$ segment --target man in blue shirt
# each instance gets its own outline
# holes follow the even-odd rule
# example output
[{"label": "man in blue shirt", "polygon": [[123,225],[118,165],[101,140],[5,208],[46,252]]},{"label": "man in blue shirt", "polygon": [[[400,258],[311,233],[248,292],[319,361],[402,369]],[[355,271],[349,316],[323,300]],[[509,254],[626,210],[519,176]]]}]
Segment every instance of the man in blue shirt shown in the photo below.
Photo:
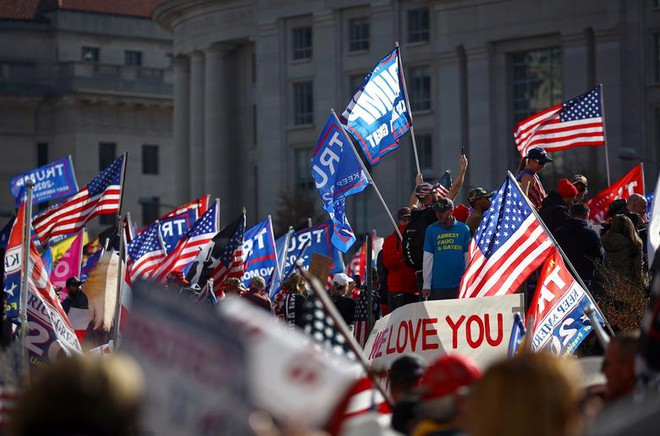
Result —
[{"label": "man in blue shirt", "polygon": [[429,226],[426,230],[424,242],[423,273],[423,295],[425,299],[436,300],[457,298],[461,278],[465,270],[467,262],[467,255],[471,234],[468,226],[456,220],[451,213],[454,208],[453,200],[442,198],[434,203],[433,207],[438,221]]}]

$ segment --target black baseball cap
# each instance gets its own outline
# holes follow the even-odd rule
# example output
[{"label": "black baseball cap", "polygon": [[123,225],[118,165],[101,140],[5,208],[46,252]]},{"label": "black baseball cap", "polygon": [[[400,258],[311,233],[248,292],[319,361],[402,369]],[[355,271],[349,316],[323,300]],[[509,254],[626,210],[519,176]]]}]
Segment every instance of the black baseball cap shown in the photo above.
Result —
[{"label": "black baseball cap", "polygon": [[65,287],[74,286],[82,285],[83,282],[78,279],[78,277],[72,276],[67,279],[66,282]]}]

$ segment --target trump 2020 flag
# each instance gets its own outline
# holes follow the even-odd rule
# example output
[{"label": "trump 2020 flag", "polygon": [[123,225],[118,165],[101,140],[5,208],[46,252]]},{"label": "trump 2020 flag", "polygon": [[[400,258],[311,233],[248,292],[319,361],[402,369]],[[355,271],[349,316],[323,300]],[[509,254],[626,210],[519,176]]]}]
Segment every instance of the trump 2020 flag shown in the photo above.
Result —
[{"label": "trump 2020 flag", "polygon": [[51,200],[70,196],[78,191],[78,187],[72,162],[70,156],[47,164],[41,167],[32,170],[10,179],[10,186],[11,192],[18,204],[22,200],[25,187],[25,182],[30,179],[34,182],[32,202],[36,204]]},{"label": "trump 2020 flag", "polygon": [[369,181],[360,164],[354,150],[335,115],[331,113],[317,143],[311,160],[312,172],[315,184],[323,203],[323,207],[332,219],[334,227],[332,238],[333,245],[343,252],[347,251],[355,241],[355,236],[344,213],[345,203],[345,197],[363,191],[369,183]]},{"label": "trump 2020 flag", "polygon": [[460,299],[513,293],[535,269],[539,267],[555,248],[553,244],[537,216],[510,172],[507,178],[493,199],[491,206],[486,212],[470,243],[468,264],[461,280],[459,292]]},{"label": "trump 2020 flag", "polygon": [[[531,302],[528,312],[528,320],[531,315],[534,321],[533,327],[528,335],[533,351],[549,351],[555,354],[565,357],[572,354],[593,328],[589,319],[583,310],[590,305],[597,307],[591,297],[577,282],[566,266],[561,255],[557,250],[553,250],[553,254],[547,259],[542,268],[535,295]],[[599,311],[595,309],[594,314],[599,322],[603,322]]]},{"label": "trump 2020 flag", "polygon": [[590,91],[560,104],[551,107],[520,122],[514,132],[514,139],[517,147],[522,156],[526,156],[527,152],[532,148],[539,147],[551,152],[582,146],[601,146],[605,145],[604,128],[604,118],[602,106],[602,85],[598,85]]},{"label": "trump 2020 flag", "polygon": [[241,281],[247,286],[253,277],[260,277],[264,279],[268,288],[270,280],[277,266],[277,256],[274,235],[270,216],[245,232],[242,252],[245,272]]},{"label": "trump 2020 flag", "polygon": [[126,160],[125,154],[118,158],[108,167],[77,193],[62,203],[48,210],[33,220],[33,227],[42,246],[46,246],[49,239],[55,236],[79,232],[87,222],[99,215],[118,214],[120,209],[121,203],[122,182]]},{"label": "trump 2020 flag", "polygon": [[398,147],[399,138],[409,130],[412,124],[412,120],[406,103],[402,77],[399,70],[399,52],[397,47],[381,60],[365,78],[358,90],[341,116],[341,121],[360,145],[370,165],[378,164],[383,156]]}]

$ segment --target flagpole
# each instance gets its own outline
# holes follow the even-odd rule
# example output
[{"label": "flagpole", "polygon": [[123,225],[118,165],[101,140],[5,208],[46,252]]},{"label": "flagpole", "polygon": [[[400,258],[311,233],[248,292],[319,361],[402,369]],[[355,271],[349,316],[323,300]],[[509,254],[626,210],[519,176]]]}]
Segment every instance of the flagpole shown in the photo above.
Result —
[{"label": "flagpole", "polygon": [[119,222],[121,213],[121,209],[123,201],[123,192],[124,192],[123,188],[125,183],[126,169],[128,155],[128,151],[123,154],[123,159],[121,172],[120,179],[120,196],[118,209],[117,214],[117,222]]},{"label": "flagpole", "polygon": [[366,234],[366,266],[365,277],[366,285],[365,290],[367,293],[367,321],[368,331],[370,332],[374,322],[373,311],[372,309],[373,305],[372,286],[373,274],[373,240],[375,231],[373,231]]},{"label": "flagpole", "polygon": [[391,221],[398,236],[402,241],[402,236],[398,228],[397,224],[388,208],[386,203],[373,179],[370,174],[367,170],[365,165],[358,153],[356,148],[345,129],[344,125],[340,122],[333,108],[331,112],[337,123],[337,124],[341,126],[346,139],[351,146],[354,152],[357,159],[360,164],[365,175],[370,183],[374,188],[378,197],[381,201]]},{"label": "flagpole", "polygon": [[29,363],[29,355],[27,345],[28,322],[27,317],[27,305],[30,267],[29,268],[30,258],[30,254],[32,202],[34,182],[32,179],[28,179],[25,184],[26,190],[25,206],[24,208],[22,240],[22,262],[20,298],[20,319],[21,325],[19,333],[19,337],[21,342],[21,358],[22,362],[23,382],[26,387],[29,383],[30,378]]},{"label": "flagpole", "polygon": [[604,146],[605,154],[606,169],[607,181],[607,185],[610,186],[611,184],[610,173],[609,156],[607,142],[606,129],[606,125],[605,108],[603,95],[603,88],[602,84],[599,84],[600,90],[601,115],[603,127]]},{"label": "flagpole", "polygon": [[413,149],[417,172],[419,174],[421,174],[421,170],[415,138],[414,129],[413,117],[410,105],[407,89],[404,70],[403,66],[401,53],[400,48],[398,41],[394,43],[397,50],[400,76],[402,80],[402,85],[406,104],[406,108],[408,112],[410,119],[411,124],[410,129]]},{"label": "flagpole", "polygon": [[[610,332],[614,337],[614,333],[610,325],[590,291],[584,283],[574,267],[553,235],[538,214],[534,207],[529,200],[526,195],[522,195],[537,220],[544,230],[570,269],[574,278],[578,283],[590,297],[596,309]],[[507,171],[508,176],[511,181],[515,183],[515,185],[520,191],[520,186],[511,172]]]},{"label": "flagpole", "polygon": [[117,276],[116,296],[114,317],[113,324],[114,329],[113,334],[113,351],[116,352],[118,347],[119,320],[120,319],[122,295],[124,267],[125,245],[125,235],[124,228],[126,225],[126,219],[119,220],[119,260]]},{"label": "flagpole", "polygon": [[356,356],[359,362],[365,371],[367,376],[372,380],[373,384],[380,392],[389,406],[393,408],[393,402],[389,394],[375,377],[367,359],[363,351],[351,332],[334,304],[319,282],[317,278],[311,275],[308,271],[304,270],[300,264],[296,263],[295,265],[303,277],[310,286],[312,291],[324,306],[326,312],[334,322],[339,332],[345,339],[351,350]]}]

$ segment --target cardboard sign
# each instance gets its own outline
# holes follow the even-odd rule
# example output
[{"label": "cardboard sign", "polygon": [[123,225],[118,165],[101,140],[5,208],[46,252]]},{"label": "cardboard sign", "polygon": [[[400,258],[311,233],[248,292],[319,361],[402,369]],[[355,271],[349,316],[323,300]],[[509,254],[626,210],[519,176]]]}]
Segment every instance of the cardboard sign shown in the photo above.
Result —
[{"label": "cardboard sign", "polygon": [[365,352],[369,360],[377,368],[388,368],[394,360],[404,354],[416,353],[431,362],[444,353],[459,353],[470,358],[483,368],[493,361],[507,356],[507,350],[516,311],[524,313],[523,297],[520,293],[511,295],[423,302],[406,305],[377,321],[365,346]]},{"label": "cardboard sign", "polygon": [[308,271],[322,283],[326,283],[327,282],[332,263],[332,259],[328,257],[321,255],[317,253],[313,253],[311,258],[311,262]]}]

